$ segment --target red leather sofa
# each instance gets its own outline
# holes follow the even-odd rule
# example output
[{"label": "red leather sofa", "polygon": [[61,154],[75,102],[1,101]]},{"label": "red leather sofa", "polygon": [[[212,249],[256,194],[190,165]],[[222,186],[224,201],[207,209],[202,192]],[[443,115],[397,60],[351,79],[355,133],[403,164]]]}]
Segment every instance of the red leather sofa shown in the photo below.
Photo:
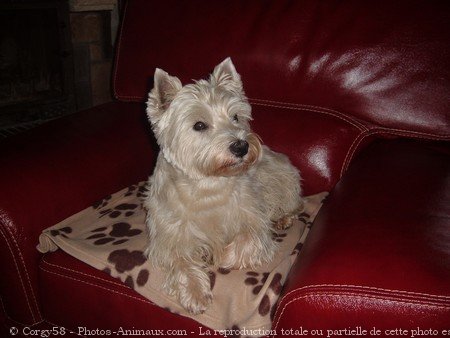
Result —
[{"label": "red leather sofa", "polygon": [[86,327],[85,337],[95,335],[95,330],[122,327],[142,329],[180,329],[192,336],[200,334],[197,322],[162,310],[102,272],[97,271],[59,251],[42,256],[35,248],[42,230],[89,206],[96,200],[146,178],[152,171],[157,150],[145,113],[144,103],[155,67],[160,67],[186,82],[206,76],[224,57],[231,56],[244,81],[244,87],[253,107],[253,127],[271,148],[287,154],[302,173],[304,194],[330,191],[281,295],[272,328],[278,333],[312,335],[321,331],[350,337],[360,333],[378,335],[424,333],[443,337],[450,328],[450,74],[450,9],[447,1],[287,1],[129,0],[124,9],[123,23],[117,45],[113,85],[115,101],[46,124],[22,134],[0,141],[0,288],[3,329],[6,336],[26,328],[36,330],[58,326],[74,331]]}]

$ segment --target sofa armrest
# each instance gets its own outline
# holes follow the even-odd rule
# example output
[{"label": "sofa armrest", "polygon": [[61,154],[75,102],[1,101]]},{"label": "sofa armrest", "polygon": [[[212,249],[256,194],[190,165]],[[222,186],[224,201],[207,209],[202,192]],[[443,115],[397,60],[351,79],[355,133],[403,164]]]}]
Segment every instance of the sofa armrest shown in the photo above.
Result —
[{"label": "sofa armrest", "polygon": [[157,149],[154,141],[141,104],[115,102],[99,106],[49,123],[28,132],[0,142],[0,252],[2,264],[0,287],[1,301],[8,316],[19,322],[27,325],[36,323],[42,320],[37,283],[37,267],[40,255],[35,248],[42,230],[89,206],[97,200],[124,187],[145,179],[150,175],[156,156]]},{"label": "sofa armrest", "polygon": [[435,144],[406,140],[381,140],[375,142],[361,153],[326,200],[315,221],[297,262],[292,269],[280,300],[273,324],[277,331],[301,328],[328,330],[362,327],[367,330],[374,328],[384,330],[399,328],[411,330],[419,327],[441,331],[447,329],[450,316],[450,265],[449,236],[450,230],[448,201],[450,188],[448,177],[449,164],[448,159],[449,143]]}]

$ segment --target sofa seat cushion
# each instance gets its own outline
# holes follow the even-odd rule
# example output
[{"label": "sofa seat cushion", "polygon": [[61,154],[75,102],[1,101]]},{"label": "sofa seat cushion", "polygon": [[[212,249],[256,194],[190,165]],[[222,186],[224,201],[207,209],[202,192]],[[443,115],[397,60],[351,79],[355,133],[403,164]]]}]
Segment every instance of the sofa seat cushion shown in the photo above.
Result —
[{"label": "sofa seat cushion", "polygon": [[432,328],[437,330],[448,329],[450,314],[450,167],[448,143],[421,143],[403,140],[380,140],[371,145],[361,153],[325,202],[299,258],[301,263],[294,266],[278,308],[274,324],[275,329],[294,327],[333,329],[361,326],[369,330],[373,327],[380,329],[403,329]]},{"label": "sofa seat cushion", "polygon": [[184,330],[197,333],[202,325],[189,318],[180,316],[163,309],[143,297],[127,286],[111,276],[84,263],[61,251],[57,251],[53,253],[44,255],[40,263],[39,269],[43,314],[48,321],[84,336],[90,336],[86,330],[99,330],[140,329],[166,330],[175,329]]},{"label": "sofa seat cushion", "polygon": [[[204,325],[219,330],[223,330],[232,327],[243,327],[254,330],[269,330],[283,284],[309,232],[307,225],[311,224],[319,209],[326,193],[304,198],[304,209],[299,217],[289,229],[273,232],[273,241],[279,244],[277,254],[273,261],[256,269],[234,270],[212,268],[208,271],[214,300],[205,313],[193,316],[183,309],[175,298],[167,295],[162,289],[165,277],[165,273],[152,265],[143,255],[148,243],[145,222],[146,213],[142,205],[143,199],[147,193],[146,182],[140,182],[104,198],[88,208],[45,230],[40,237],[38,248],[40,252],[46,253],[55,251],[59,248],[72,256],[97,269],[118,279],[107,283],[104,277],[97,277],[95,281],[107,284],[100,287],[107,290],[120,288],[113,293],[124,294],[120,290],[123,283],[152,302],[171,312],[190,317]],[[52,274],[53,278],[62,276],[61,272],[50,271],[59,266],[44,259],[41,265],[41,273]],[[58,267],[66,272],[77,271],[66,264]],[[69,282],[83,282],[84,278],[71,277]],[[139,301],[136,293],[129,298]]]}]

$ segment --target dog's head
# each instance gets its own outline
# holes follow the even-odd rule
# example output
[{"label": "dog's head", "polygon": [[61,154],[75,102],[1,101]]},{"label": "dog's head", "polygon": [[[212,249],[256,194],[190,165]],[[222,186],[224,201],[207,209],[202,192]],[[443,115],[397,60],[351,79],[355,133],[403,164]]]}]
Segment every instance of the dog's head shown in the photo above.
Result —
[{"label": "dog's head", "polygon": [[160,69],[156,69],[154,77],[154,87],[149,94],[147,105],[147,113],[158,142],[166,160],[192,178],[201,178],[209,176],[232,176],[241,174],[260,159],[261,153],[261,144],[258,136],[251,131],[249,124],[251,117],[251,108],[245,96],[240,77],[229,57],[214,68],[208,80],[200,80],[194,83],[183,86],[178,78],[172,76]]}]

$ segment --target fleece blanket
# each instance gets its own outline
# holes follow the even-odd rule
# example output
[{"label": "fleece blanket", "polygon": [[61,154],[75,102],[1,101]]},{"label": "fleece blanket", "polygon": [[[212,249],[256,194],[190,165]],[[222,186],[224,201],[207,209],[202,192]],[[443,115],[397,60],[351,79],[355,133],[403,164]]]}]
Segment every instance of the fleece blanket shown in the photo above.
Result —
[{"label": "fleece blanket", "polygon": [[39,239],[38,249],[42,254],[60,249],[95,268],[103,271],[118,279],[155,304],[172,312],[192,318],[207,327],[217,330],[244,328],[250,330],[266,330],[270,329],[278,298],[290,269],[303,245],[313,221],[327,193],[306,197],[304,209],[288,230],[273,232],[273,240],[279,243],[279,250],[274,260],[269,264],[254,270],[236,270],[216,269],[209,272],[212,292],[214,297],[211,305],[205,313],[193,317],[178,304],[177,300],[162,292],[161,288],[164,278],[164,273],[147,261],[143,254],[148,242],[145,225],[145,211],[142,206],[142,200],[145,196],[146,190],[145,182],[141,182],[104,198],[88,208],[43,231]]}]

